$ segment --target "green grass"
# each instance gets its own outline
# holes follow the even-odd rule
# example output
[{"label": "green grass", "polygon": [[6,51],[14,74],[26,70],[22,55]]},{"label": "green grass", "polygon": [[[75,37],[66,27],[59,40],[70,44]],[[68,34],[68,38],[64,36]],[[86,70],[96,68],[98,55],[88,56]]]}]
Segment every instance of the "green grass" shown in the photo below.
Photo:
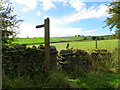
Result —
[{"label": "green grass", "polygon": [[[69,48],[75,48],[82,49],[87,51],[91,51],[97,48],[96,47],[95,44],[96,46],[95,41],[88,41],[84,40],[86,41],[79,41],[73,42],[69,42],[70,45]],[[97,45],[98,49],[104,49],[111,50],[117,47],[118,47],[118,39],[114,39],[110,40],[99,40],[97,41],[98,45],[98,47]],[[58,51],[63,50],[67,49],[66,48],[66,46],[68,42],[65,42],[61,43],[52,43],[50,44],[56,46],[56,47]],[[32,47],[32,45],[28,45],[28,47]],[[40,45],[34,45],[38,47]]]},{"label": "green grass", "polygon": [[[120,84],[120,75],[116,73],[102,72],[98,73],[94,72],[90,73],[85,73],[87,74],[85,78],[80,77],[77,79],[73,81],[74,82],[79,84],[80,88],[86,88],[92,90],[94,88],[118,88]],[[77,80],[77,83],[76,81]]]},{"label": "green grass", "polygon": [[[95,45],[95,41],[80,41],[76,42],[69,42],[70,46],[70,48],[74,48],[83,49],[89,51],[94,50],[92,49],[96,49]],[[112,40],[102,40],[98,41],[98,49],[106,49],[110,50],[114,48],[118,47],[118,40],[116,39]],[[63,42],[65,43],[55,43],[50,45],[54,45],[58,48],[56,49],[59,50],[66,49],[67,42]]]},{"label": "green grass", "polygon": [[[90,51],[96,49],[95,42],[95,41],[89,39],[92,37],[86,37],[90,40],[79,41],[71,42],[69,42],[70,46],[69,48],[76,48],[85,50]],[[110,50],[114,48],[118,47],[118,39],[112,39],[110,40],[98,40],[98,47],[97,45],[98,49],[106,49]],[[44,38],[15,38],[15,41],[13,43],[23,44],[27,44],[40,43],[44,43]],[[54,42],[65,41],[82,40],[83,40],[84,37],[57,37],[53,38],[50,38],[50,42]],[[67,42],[62,42],[64,43],[51,43],[51,45],[55,45],[56,46],[58,51],[63,50],[61,49],[66,49]],[[31,47],[31,45],[27,45],[30,47]],[[38,44],[35,45],[38,46]]]},{"label": "green grass", "polygon": [[[28,44],[39,43],[43,43],[44,42],[44,38],[15,38],[15,41],[12,43],[23,44]],[[53,38],[50,38],[50,42],[57,42],[60,41]]]},{"label": "green grass", "polygon": [[[63,72],[55,72],[49,73],[49,76],[47,77],[46,78],[44,73],[42,76],[39,74],[34,75],[32,78],[24,76],[22,77],[17,77],[17,78],[13,80],[9,78],[4,76],[3,79],[3,88],[12,88],[10,89],[15,88],[42,88],[40,89],[49,88],[85,88],[89,90],[93,90],[95,88],[101,88],[99,89],[106,88],[120,88],[120,74],[118,73],[102,72],[96,73],[98,72],[83,72],[83,71],[80,73],[85,73],[85,76],[83,77],[79,76],[75,78],[72,78],[71,75],[66,74]],[[78,73],[77,71],[76,73]]]},{"label": "green grass", "polygon": [[[61,41],[70,41],[79,40],[83,40],[85,38],[83,37],[57,37],[55,38]],[[87,39],[90,39],[92,37],[87,37]]]}]

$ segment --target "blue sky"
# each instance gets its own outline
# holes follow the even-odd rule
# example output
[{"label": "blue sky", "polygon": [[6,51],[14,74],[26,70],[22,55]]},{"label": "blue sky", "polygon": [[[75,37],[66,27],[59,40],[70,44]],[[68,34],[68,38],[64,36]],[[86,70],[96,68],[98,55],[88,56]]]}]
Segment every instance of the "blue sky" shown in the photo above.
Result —
[{"label": "blue sky", "polygon": [[[81,35],[86,35],[84,36],[91,35],[109,35],[114,33],[114,31],[110,32],[109,27],[103,28],[105,25],[104,20],[105,22],[106,17],[107,17],[111,16],[107,14],[106,11],[108,8],[105,4],[111,3],[110,2],[110,0],[11,0],[14,10],[13,14],[15,14],[19,16],[18,18],[21,19],[25,20],[24,21],[21,25],[18,31],[19,31],[19,35],[18,33],[17,37],[43,37],[44,35],[44,28],[36,29],[35,26],[44,23],[44,18],[45,20],[48,16],[50,19],[50,36],[53,37],[57,37]],[[103,1],[105,2],[102,2]]]}]

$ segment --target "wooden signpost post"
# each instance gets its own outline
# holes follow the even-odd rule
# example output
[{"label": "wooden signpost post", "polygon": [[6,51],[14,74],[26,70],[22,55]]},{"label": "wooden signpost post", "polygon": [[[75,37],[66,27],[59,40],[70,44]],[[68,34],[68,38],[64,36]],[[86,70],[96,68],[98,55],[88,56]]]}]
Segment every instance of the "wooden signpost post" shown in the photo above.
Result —
[{"label": "wooden signpost post", "polygon": [[48,18],[44,20],[44,24],[40,25],[37,25],[36,28],[40,28],[44,27],[45,33],[45,67],[46,73],[48,71],[50,67],[49,68],[50,64],[50,33],[49,28],[50,30],[49,20],[50,22],[49,18]]}]

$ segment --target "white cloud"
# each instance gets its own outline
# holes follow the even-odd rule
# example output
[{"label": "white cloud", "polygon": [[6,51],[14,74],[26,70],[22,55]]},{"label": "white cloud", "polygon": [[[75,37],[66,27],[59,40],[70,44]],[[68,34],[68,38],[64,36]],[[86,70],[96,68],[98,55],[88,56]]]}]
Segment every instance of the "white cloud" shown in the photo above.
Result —
[{"label": "white cloud", "polygon": [[35,14],[38,16],[42,15],[41,14],[41,12],[39,11]]},{"label": "white cloud", "polygon": [[46,10],[50,9],[51,8],[55,8],[55,6],[52,1],[54,0],[40,0],[40,2],[42,2],[41,6],[43,6],[43,9]]},{"label": "white cloud", "polygon": [[75,8],[75,10],[79,10],[83,8],[81,7],[85,7],[83,6],[86,5],[79,0],[38,0],[43,3],[40,5],[44,7],[43,8],[45,11],[51,9],[51,8],[55,8],[56,6],[55,7],[54,2],[59,2],[57,3],[62,2],[64,6],[68,4],[70,4],[72,8]]},{"label": "white cloud", "polygon": [[[95,34],[96,30],[86,30],[88,31],[82,30],[82,33],[80,35],[88,36],[91,35],[91,36],[96,35],[96,32]],[[99,33],[99,35],[100,35],[100,34]]]},{"label": "white cloud", "polygon": [[64,6],[67,5],[70,0],[39,0],[42,4],[41,5],[45,11],[51,9],[52,8],[56,8],[56,5],[55,7],[54,2],[59,2],[57,3],[62,2]]},{"label": "white cloud", "polygon": [[29,12],[29,9],[25,7],[24,7],[20,10],[23,12]]},{"label": "white cloud", "polygon": [[55,27],[51,27],[50,32],[51,37],[61,37],[68,36],[72,36],[76,35],[81,34],[82,29],[80,28],[64,28],[60,27],[62,28]]},{"label": "white cloud", "polygon": [[35,25],[36,27],[36,25],[24,23],[23,22],[20,26],[21,31],[19,32],[21,33],[16,36],[19,37],[28,37],[26,36],[31,37],[43,37],[44,35],[44,28],[36,29]]},{"label": "white cloud", "polygon": [[82,20],[83,19],[98,18],[102,17],[107,16],[106,9],[107,11],[107,6],[103,5],[99,5],[101,6],[96,7],[98,8],[92,7],[88,9],[84,8],[84,9],[77,12],[73,14],[61,17],[62,18],[58,18],[50,17],[51,22],[53,26],[62,27],[66,26],[76,21]]},{"label": "white cloud", "polygon": [[13,0],[13,2],[15,2],[19,4],[23,5],[23,7],[21,11],[25,11],[23,12],[30,10],[28,11],[35,9],[37,4],[36,0]]},{"label": "white cloud", "polygon": [[83,19],[96,18],[98,18],[103,17],[107,15],[106,10],[107,10],[107,6],[103,5],[99,5],[101,6],[95,7],[94,6],[87,9],[85,6],[82,10],[79,11],[79,9],[77,9],[78,11],[72,14],[65,16],[64,16],[60,18],[57,18],[46,16],[50,18],[50,26],[51,34],[49,35],[54,36],[73,36],[77,34],[78,34],[82,35],[80,34],[89,35],[93,35],[93,32],[97,31],[95,30],[89,30],[84,32],[82,29],[83,28],[64,28],[70,24],[75,23],[73,22],[79,21]]},{"label": "white cloud", "polygon": [[[23,22],[20,26],[20,30],[19,33],[21,33],[16,36],[19,37],[25,37],[26,39],[27,35],[29,37],[44,37],[44,28],[36,29],[35,27],[36,25],[24,23]],[[83,30],[80,28],[64,28],[60,27],[62,28],[54,27],[50,27],[50,35],[51,37],[66,36],[73,36],[79,34],[83,33],[81,31]]]},{"label": "white cloud", "polygon": [[82,2],[80,1],[82,0],[70,0],[69,3],[73,9],[74,7],[76,11],[79,11],[85,8],[86,5]]},{"label": "white cloud", "polygon": [[[39,0],[41,3],[41,5],[45,11],[51,9],[52,8],[56,8],[56,5],[55,7],[54,2],[59,2],[57,3],[61,2],[64,4],[62,5],[67,5],[68,4],[77,11],[81,11],[80,10],[85,8],[85,6],[86,6],[84,2],[93,2],[93,0],[89,1],[91,0]],[[30,10],[28,11],[35,9],[37,5],[37,0],[11,0],[14,2],[18,3],[22,5],[24,5],[24,6],[21,11],[25,11],[23,12]],[[94,0],[94,2],[101,2],[101,0]],[[107,0],[104,2],[109,1],[111,0]]]},{"label": "white cloud", "polygon": [[[114,0],[80,0],[83,2],[111,2],[116,1]],[[119,0],[115,0],[117,1],[119,1]]]},{"label": "white cloud", "polygon": [[[92,32],[95,32],[95,30],[90,30],[86,31],[86,32],[81,29],[83,28],[68,28],[64,27],[66,26],[73,23],[74,22],[84,19],[95,18],[99,18],[107,15],[106,10],[107,10],[107,6],[103,5],[101,5],[97,7],[95,7],[93,6],[87,9],[85,4],[79,0],[40,0],[42,3],[43,1],[42,5],[44,10],[47,10],[51,8],[56,8],[54,4],[52,3],[55,2],[62,2],[68,4],[68,1],[72,8],[73,8],[77,11],[76,12],[69,15],[64,16],[60,18],[49,17],[47,14],[46,17],[47,15],[50,19],[50,36],[54,37],[61,36],[70,36],[79,35],[77,34],[82,35],[92,35]],[[38,31],[35,27],[35,25],[25,24],[26,23],[22,24],[21,28],[22,30],[20,35],[22,35],[19,37],[28,37],[26,36],[33,37],[43,37],[44,35],[44,29],[38,29]],[[35,14],[39,15],[42,13],[38,12]],[[28,10],[24,8],[24,11],[26,11]]]},{"label": "white cloud", "polygon": [[84,32],[86,33],[95,32],[97,30],[88,30],[86,31]]},{"label": "white cloud", "polygon": [[[84,19],[94,18],[98,18],[109,15],[105,12],[108,10],[108,9],[106,5],[103,5],[103,4],[97,7],[95,7],[93,6],[87,9],[85,4],[82,2],[80,1],[82,0],[41,0],[39,1],[43,2],[43,6],[44,10],[47,10],[51,8],[52,6],[55,7],[53,3],[54,2],[61,2],[66,3],[72,5],[70,6],[76,10],[76,12],[66,16],[64,16],[60,18],[58,18],[50,17],[51,22],[53,27],[60,27],[58,28],[62,27],[67,26],[67,25],[72,23],[76,21],[78,21]],[[51,4],[48,4],[49,3]]]},{"label": "white cloud", "polygon": [[55,7],[54,2],[59,2],[57,3],[62,2],[63,4],[63,6],[68,5],[69,5],[77,11],[79,11],[85,8],[86,6],[84,2],[110,2],[110,0],[39,0],[42,4],[41,5],[45,11],[48,10],[52,8],[56,8],[56,5]]},{"label": "white cloud", "polygon": [[[58,18],[50,17],[50,21],[51,33],[52,31],[51,35],[54,36],[54,35],[57,36],[73,36],[77,34],[90,35],[95,35],[92,33],[96,31],[97,30],[93,30],[83,31],[82,28],[65,28],[66,26],[80,20],[85,19],[94,18],[98,18],[103,17],[107,15],[106,10],[107,10],[107,6],[103,5],[101,5],[97,7],[93,7],[95,6],[88,8],[90,9],[87,9],[84,7],[85,8],[81,10],[76,12],[76,13],[66,16],[64,16],[60,18]],[[82,29],[82,33],[81,31]]]}]

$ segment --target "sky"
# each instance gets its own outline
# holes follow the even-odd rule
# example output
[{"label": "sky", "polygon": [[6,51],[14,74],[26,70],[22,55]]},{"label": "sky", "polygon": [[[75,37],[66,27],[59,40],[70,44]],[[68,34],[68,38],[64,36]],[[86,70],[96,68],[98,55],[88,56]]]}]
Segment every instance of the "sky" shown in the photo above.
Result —
[{"label": "sky", "polygon": [[24,20],[17,31],[20,33],[16,35],[18,36],[17,37],[25,38],[28,37],[44,37],[44,28],[35,29],[36,25],[44,24],[44,18],[45,20],[48,16],[50,20],[50,37],[62,37],[80,35],[90,36],[99,35],[110,35],[114,33],[114,31],[110,32],[109,27],[103,28],[106,24],[104,22],[107,17],[109,17],[111,16],[107,14],[108,7],[104,4],[109,4],[111,0],[10,0],[11,3],[14,8],[13,14],[17,15],[18,17],[18,19],[20,19]]}]

